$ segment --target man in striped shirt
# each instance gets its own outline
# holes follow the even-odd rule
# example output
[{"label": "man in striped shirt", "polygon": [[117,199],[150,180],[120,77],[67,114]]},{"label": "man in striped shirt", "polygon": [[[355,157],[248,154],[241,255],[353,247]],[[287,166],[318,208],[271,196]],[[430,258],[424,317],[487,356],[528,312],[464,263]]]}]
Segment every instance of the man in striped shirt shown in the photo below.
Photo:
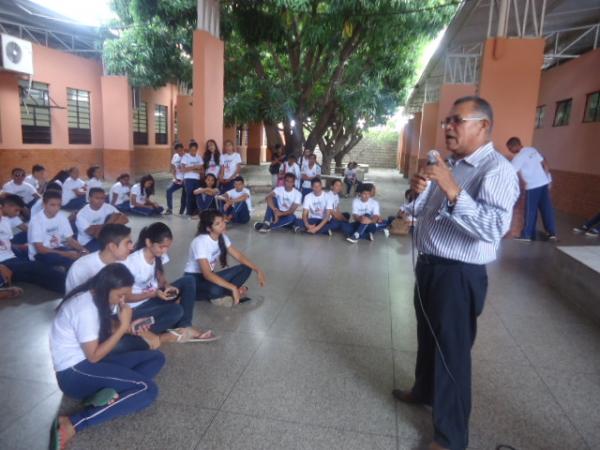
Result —
[{"label": "man in striped shirt", "polygon": [[494,149],[490,136],[493,124],[493,112],[488,102],[478,97],[464,97],[456,100],[448,116],[442,123],[445,133],[446,148],[453,154],[448,164],[438,156],[436,164],[430,164],[411,179],[411,187],[415,200],[401,209],[419,218],[413,235],[419,255],[416,266],[415,305],[417,320],[418,348],[414,385],[410,391],[394,390],[394,397],[400,401],[430,405],[433,409],[434,440],[429,449],[465,449],[468,445],[468,424],[471,406],[471,349],[475,339],[477,317],[482,313],[487,287],[486,264],[494,260],[501,240],[509,229],[513,208],[519,194],[518,178],[509,161]]}]

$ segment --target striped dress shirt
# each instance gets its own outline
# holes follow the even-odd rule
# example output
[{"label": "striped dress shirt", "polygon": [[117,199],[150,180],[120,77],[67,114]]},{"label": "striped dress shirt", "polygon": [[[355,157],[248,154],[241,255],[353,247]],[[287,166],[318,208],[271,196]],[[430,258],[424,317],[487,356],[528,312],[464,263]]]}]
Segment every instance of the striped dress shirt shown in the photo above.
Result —
[{"label": "striped dress shirt", "polygon": [[495,150],[492,143],[488,142],[467,157],[450,161],[453,177],[462,190],[453,205],[449,204],[445,195],[435,182],[431,182],[423,193],[419,195],[415,201],[404,206],[402,210],[413,215],[418,219],[414,230],[417,249],[421,253],[473,264],[485,264],[495,260],[500,241],[509,229],[514,205],[519,195],[519,185],[516,173],[507,159]]}]

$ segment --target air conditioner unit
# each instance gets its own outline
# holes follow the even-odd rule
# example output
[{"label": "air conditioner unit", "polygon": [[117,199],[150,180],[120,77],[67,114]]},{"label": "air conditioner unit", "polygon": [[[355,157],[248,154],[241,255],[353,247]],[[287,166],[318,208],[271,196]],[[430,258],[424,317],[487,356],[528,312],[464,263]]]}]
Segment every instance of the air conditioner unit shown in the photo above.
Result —
[{"label": "air conditioner unit", "polygon": [[28,41],[5,34],[0,34],[2,51],[1,64],[2,69],[31,75],[33,74],[33,60],[32,43]]}]

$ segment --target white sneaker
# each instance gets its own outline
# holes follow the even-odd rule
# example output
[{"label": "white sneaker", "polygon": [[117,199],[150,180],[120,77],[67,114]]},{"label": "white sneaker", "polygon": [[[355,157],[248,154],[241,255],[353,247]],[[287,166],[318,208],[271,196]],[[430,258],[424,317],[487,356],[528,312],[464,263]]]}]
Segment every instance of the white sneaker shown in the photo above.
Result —
[{"label": "white sneaker", "polygon": [[210,301],[213,305],[223,307],[231,308],[233,305],[233,297],[231,296],[225,296],[219,298],[211,299]]},{"label": "white sneaker", "polygon": [[368,236],[368,240],[370,241],[374,241],[374,235],[373,233],[369,233]]},{"label": "white sneaker", "polygon": [[330,228],[328,231],[328,235],[331,236],[333,236],[333,232]]},{"label": "white sneaker", "polygon": [[359,241],[352,236],[348,236],[345,240],[351,243],[355,244]]},{"label": "white sneaker", "polygon": [[383,229],[384,236],[387,238],[389,238],[390,233],[389,229],[385,228],[386,229]]}]

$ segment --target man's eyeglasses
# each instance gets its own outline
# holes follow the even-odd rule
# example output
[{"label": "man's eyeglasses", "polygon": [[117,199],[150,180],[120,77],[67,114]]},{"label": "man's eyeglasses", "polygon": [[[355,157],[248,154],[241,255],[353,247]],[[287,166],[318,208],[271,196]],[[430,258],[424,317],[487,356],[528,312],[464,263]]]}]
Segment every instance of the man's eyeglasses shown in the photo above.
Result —
[{"label": "man's eyeglasses", "polygon": [[470,121],[475,121],[488,120],[484,117],[468,117],[464,118],[457,115],[449,116],[444,119],[444,120],[440,122],[442,128],[446,128],[451,125],[453,126],[457,126],[465,122]]},{"label": "man's eyeglasses", "polygon": [[12,176],[17,177],[25,177],[25,173],[16,173]]}]

